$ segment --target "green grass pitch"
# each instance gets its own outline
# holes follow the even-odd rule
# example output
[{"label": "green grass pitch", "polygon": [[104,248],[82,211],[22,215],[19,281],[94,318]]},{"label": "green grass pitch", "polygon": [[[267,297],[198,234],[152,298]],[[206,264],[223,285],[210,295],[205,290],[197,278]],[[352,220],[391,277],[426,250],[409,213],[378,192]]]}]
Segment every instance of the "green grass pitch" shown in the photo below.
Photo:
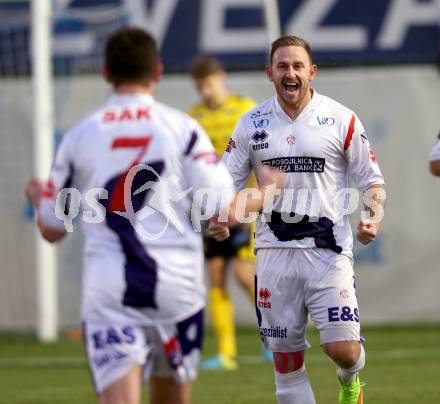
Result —
[{"label": "green grass pitch", "polygon": [[[366,383],[364,404],[440,403],[440,326],[418,326],[414,327],[365,327],[362,334],[366,337],[367,365],[361,376]],[[63,338],[55,344],[40,345],[32,335],[0,335],[0,403],[60,404],[65,403],[96,403],[81,343],[72,343]],[[193,404],[215,404],[219,403],[236,404],[275,404],[273,372],[272,366],[263,363],[260,357],[260,345],[255,329],[239,328],[238,335],[240,368],[236,371],[224,372],[201,372],[193,391]],[[311,330],[308,337],[313,346],[306,354],[306,364],[318,404],[336,404],[338,388],[334,367],[319,348],[318,335]],[[208,333],[205,343],[204,356],[207,357],[215,351],[212,334]]]}]

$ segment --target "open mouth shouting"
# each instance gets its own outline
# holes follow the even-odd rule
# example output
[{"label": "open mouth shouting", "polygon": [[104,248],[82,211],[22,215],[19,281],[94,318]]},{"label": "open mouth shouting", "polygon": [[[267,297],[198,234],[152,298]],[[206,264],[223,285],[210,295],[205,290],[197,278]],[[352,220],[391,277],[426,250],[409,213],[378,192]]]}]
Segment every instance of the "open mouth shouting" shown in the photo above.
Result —
[{"label": "open mouth shouting", "polygon": [[293,95],[297,93],[299,91],[300,87],[299,83],[294,81],[288,80],[287,80],[283,82],[283,86],[285,90],[289,95]]}]

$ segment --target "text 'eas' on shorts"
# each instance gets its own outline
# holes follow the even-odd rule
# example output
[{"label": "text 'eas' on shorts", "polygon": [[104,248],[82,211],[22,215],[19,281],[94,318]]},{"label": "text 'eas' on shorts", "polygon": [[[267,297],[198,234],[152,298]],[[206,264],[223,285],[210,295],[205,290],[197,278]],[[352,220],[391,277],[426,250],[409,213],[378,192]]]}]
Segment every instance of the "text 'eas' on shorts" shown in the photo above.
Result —
[{"label": "text 'eas' on shorts", "polygon": [[88,322],[83,322],[83,329],[84,341],[90,370],[95,389],[98,394],[129,373],[135,367],[140,365],[143,369],[143,382],[147,381],[152,376],[165,378],[174,377],[179,383],[187,383],[197,378],[197,371],[200,360],[203,334],[203,311],[199,312],[182,321],[172,325],[141,326],[137,325],[107,325]]}]

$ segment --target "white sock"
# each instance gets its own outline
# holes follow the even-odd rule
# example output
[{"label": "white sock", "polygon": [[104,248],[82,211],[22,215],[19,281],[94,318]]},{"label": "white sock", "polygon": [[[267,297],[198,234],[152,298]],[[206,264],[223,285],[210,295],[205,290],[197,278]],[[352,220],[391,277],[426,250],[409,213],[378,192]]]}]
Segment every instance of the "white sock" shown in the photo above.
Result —
[{"label": "white sock", "polygon": [[316,404],[316,402],[311,387],[305,367],[304,366],[296,371],[284,374],[280,374],[275,370],[276,394],[277,400],[279,404]]},{"label": "white sock", "polygon": [[364,368],[365,364],[365,351],[362,345],[361,344],[361,349],[359,357],[357,362],[353,367],[346,369],[339,367],[338,366],[337,372],[339,379],[342,384],[349,384],[353,382],[356,378],[356,376],[360,370]]}]

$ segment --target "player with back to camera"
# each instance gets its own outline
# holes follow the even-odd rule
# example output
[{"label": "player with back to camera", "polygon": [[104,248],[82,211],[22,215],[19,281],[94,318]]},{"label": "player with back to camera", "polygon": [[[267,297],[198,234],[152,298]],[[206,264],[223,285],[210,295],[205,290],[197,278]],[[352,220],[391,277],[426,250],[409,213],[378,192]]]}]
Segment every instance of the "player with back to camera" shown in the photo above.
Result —
[{"label": "player with back to camera", "polygon": [[[217,341],[218,354],[202,363],[202,367],[206,370],[233,370],[237,368],[237,352],[233,306],[226,287],[227,273],[227,266],[231,264],[235,278],[253,301],[253,270],[255,259],[253,251],[253,230],[250,224],[242,224],[231,230],[231,237],[226,240],[219,242],[207,235],[204,240],[209,277],[208,303],[213,326],[213,330]],[[205,56],[199,56],[192,61],[189,72],[201,97],[201,102],[189,110],[188,114],[198,121],[205,130],[213,144],[219,156],[223,155],[226,148],[231,146],[227,143],[240,117],[257,104],[250,98],[228,92],[225,81],[227,75],[216,58]],[[263,359],[272,362],[272,354],[263,349]]]},{"label": "player with back to camera", "polygon": [[[84,265],[81,315],[86,352],[93,382],[100,404],[140,404],[142,380],[149,380],[149,397],[152,404],[186,404],[190,402],[191,382],[196,378],[202,340],[202,311],[206,294],[203,279],[203,253],[200,233],[194,231],[190,218],[193,196],[197,189],[206,188],[226,191],[223,207],[236,204],[231,178],[202,128],[185,114],[156,101],[152,96],[163,71],[154,39],[142,29],[128,28],[113,33],[106,43],[104,76],[115,90],[105,104],[80,121],[66,133],[57,151],[47,185],[38,179],[31,179],[26,188],[26,194],[37,210],[37,225],[43,237],[50,242],[61,240],[66,233],[63,219],[56,207],[59,190],[76,188],[80,193],[83,212],[82,225],[85,236]],[[83,196],[94,194],[105,214],[102,220],[85,220],[87,211],[98,214],[97,202],[91,211]],[[250,209],[261,209],[261,199],[248,204]],[[278,175],[268,173],[266,185]],[[142,216],[144,206],[151,209]],[[69,210],[75,202],[72,197]]]},{"label": "player with back to camera", "polygon": [[430,171],[433,176],[440,176],[440,132],[437,138],[437,139],[437,140],[433,147],[429,157],[430,162],[429,167]]},{"label": "player with back to camera", "polygon": [[[309,345],[305,337],[307,318],[309,313],[320,334],[320,344],[330,359],[335,363],[340,384],[339,404],[359,404],[363,402],[359,373],[365,364],[365,354],[360,335],[360,318],[354,280],[351,230],[340,196],[348,186],[348,172],[352,175],[355,184],[368,200],[369,219],[362,218],[357,227],[357,239],[364,244],[372,242],[380,231],[384,200],[384,181],[361,122],[354,112],[328,97],[319,94],[310,84],[317,74],[317,66],[313,63],[310,46],[301,37],[285,36],[272,42],[269,64],[266,69],[267,76],[274,84],[276,95],[262,103],[241,118],[230,141],[236,145],[223,159],[239,190],[246,182],[252,168],[258,181],[263,166],[277,167],[286,174],[286,189],[293,190],[290,200],[284,195],[275,202],[274,209],[258,218],[255,241],[256,257],[256,286],[258,327],[266,347],[274,352],[276,395],[279,404],[314,404],[315,400],[304,364],[304,354]],[[211,234],[220,240],[228,237],[228,229],[220,223],[211,220],[210,227]],[[264,120],[264,131],[256,130],[254,123],[258,125]]]}]

